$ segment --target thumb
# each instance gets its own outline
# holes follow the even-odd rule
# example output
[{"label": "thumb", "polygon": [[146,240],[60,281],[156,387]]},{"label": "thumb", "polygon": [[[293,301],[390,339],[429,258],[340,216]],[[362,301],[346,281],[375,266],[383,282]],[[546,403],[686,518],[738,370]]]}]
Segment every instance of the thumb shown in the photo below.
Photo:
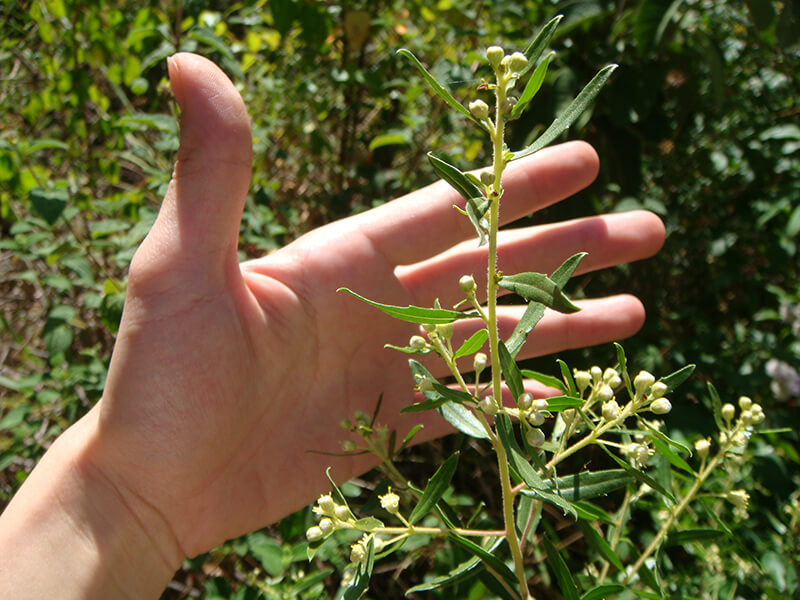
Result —
[{"label": "thumb", "polygon": [[191,281],[202,286],[222,284],[229,278],[231,268],[237,268],[237,246],[240,221],[251,177],[252,143],[249,118],[243,100],[227,76],[210,60],[194,54],[178,53],[168,59],[169,76],[175,98],[181,110],[180,125],[180,145],[172,178],[155,224],[140,248],[131,267],[131,273],[156,275],[170,270],[170,277],[185,285]]}]

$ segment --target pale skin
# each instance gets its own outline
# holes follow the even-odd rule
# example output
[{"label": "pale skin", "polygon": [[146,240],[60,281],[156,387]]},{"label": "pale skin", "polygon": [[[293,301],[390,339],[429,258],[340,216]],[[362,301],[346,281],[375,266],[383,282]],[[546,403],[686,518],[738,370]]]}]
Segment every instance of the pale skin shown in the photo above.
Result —
[{"label": "pale skin", "polygon": [[[169,60],[170,80],[181,111],[181,144],[172,181],[155,225],[133,258],[124,314],[102,400],[52,445],[0,518],[0,598],[157,598],[181,562],[230,538],[272,523],[326,491],[325,467],[332,465],[334,478],[343,482],[374,464],[364,458],[330,458],[307,450],[335,451],[344,433],[336,424],[357,409],[371,413],[380,394],[384,394],[380,420],[403,436],[420,415],[400,418],[399,409],[414,400],[405,356],[383,348],[385,343],[404,345],[417,328],[390,318],[335,289],[344,285],[382,303],[429,305],[437,296],[445,306],[460,300],[458,277],[470,273],[484,286],[486,247],[478,248],[468,222],[451,207],[462,201],[445,183],[435,184],[368,212],[320,228],[273,254],[239,265],[236,236],[251,174],[250,122],[242,99],[225,75],[207,59],[182,53]],[[508,273],[531,270],[549,272],[575,251],[588,251],[581,272],[648,257],[662,246],[665,231],[658,217],[644,211],[596,217],[509,232],[501,235],[499,267]],[[504,179],[503,218],[507,222],[559,201],[587,186],[598,173],[598,157],[589,145],[578,142],[558,146],[514,163]],[[548,314],[522,353],[529,356],[625,338],[641,327],[645,313],[639,300],[625,295],[582,302],[583,311],[569,316]],[[451,432],[449,425],[434,414],[424,417],[426,439]],[[500,329],[508,336],[523,308],[504,307]],[[435,376],[447,375],[443,363],[429,362]],[[477,324],[458,325],[455,336],[462,338]]]}]

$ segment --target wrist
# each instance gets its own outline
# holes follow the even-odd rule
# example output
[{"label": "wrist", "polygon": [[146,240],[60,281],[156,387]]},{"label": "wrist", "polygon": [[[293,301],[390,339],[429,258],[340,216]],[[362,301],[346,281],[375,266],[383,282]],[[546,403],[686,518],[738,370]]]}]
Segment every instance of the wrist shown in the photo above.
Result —
[{"label": "wrist", "polygon": [[92,454],[97,411],[92,411],[56,440],[26,481],[0,518],[0,549],[7,558],[0,572],[0,597],[29,598],[57,597],[62,598],[158,598],[182,561],[183,555],[165,519],[143,499],[135,497],[117,484],[114,477],[96,467]]}]

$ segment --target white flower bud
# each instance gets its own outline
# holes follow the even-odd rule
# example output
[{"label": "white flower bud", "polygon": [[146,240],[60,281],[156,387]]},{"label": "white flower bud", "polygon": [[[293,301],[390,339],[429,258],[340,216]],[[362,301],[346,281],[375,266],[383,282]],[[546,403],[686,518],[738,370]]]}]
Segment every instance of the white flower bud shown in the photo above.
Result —
[{"label": "white flower bud", "polygon": [[422,327],[424,331],[430,334],[431,333],[435,332],[436,328],[436,324],[431,324],[425,323],[427,324],[422,324]]},{"label": "white flower bud", "polygon": [[728,442],[728,437],[726,433],[725,432],[721,432],[719,437],[719,441],[720,445],[725,446]]},{"label": "white flower bud", "polygon": [[422,337],[418,335],[410,337],[409,344],[410,347],[416,350],[423,350],[427,345],[426,340]]},{"label": "white flower bud", "polygon": [[431,392],[435,391],[434,384],[433,386],[434,381],[428,376],[422,376],[419,381],[419,389],[424,392]]},{"label": "white flower bud", "polygon": [[319,497],[317,503],[322,514],[330,516],[334,514],[334,511],[339,505],[333,501],[331,494],[324,494]]},{"label": "white flower bud", "polygon": [[503,48],[498,46],[491,46],[487,49],[486,54],[488,61],[492,67],[496,69],[499,66],[505,55]]},{"label": "white flower bud", "polygon": [[487,104],[482,100],[478,99],[469,103],[468,108],[470,112],[473,116],[479,120],[484,120],[488,118],[489,114],[489,108]]},{"label": "white flower bud", "polygon": [[490,169],[485,169],[480,172],[479,176],[480,180],[483,184],[487,186],[493,184],[494,180],[494,174]]},{"label": "white flower bud", "polygon": [[746,491],[742,489],[728,491],[725,498],[736,506],[742,508],[746,508],[748,505],[750,496]]},{"label": "white flower bud", "polygon": [[545,441],[545,436],[541,429],[535,428],[530,428],[526,433],[526,439],[529,445],[537,448],[543,445]]},{"label": "white flower bud", "polygon": [[697,453],[701,458],[705,458],[708,454],[710,450],[711,444],[709,440],[705,438],[701,438],[695,442],[694,446]]},{"label": "white flower bud", "polygon": [[360,563],[366,556],[366,550],[360,542],[358,542],[351,545],[350,561],[353,563]]},{"label": "white flower bud", "polygon": [[526,67],[528,63],[528,59],[523,53],[519,52],[515,52],[508,57],[508,67],[510,71],[514,73],[518,73]]},{"label": "white flower bud", "polygon": [[738,431],[734,436],[732,440],[734,445],[739,446],[745,446],[748,442],[750,437],[748,433],[743,431]]},{"label": "white flower bud", "polygon": [[643,394],[655,381],[654,376],[650,373],[646,371],[640,371],[640,373],[635,377],[634,382],[634,387],[637,394]]},{"label": "white flower bud", "polygon": [[528,414],[528,420],[531,425],[538,426],[542,425],[545,421],[545,417],[543,413],[537,411],[533,411]]},{"label": "white flower bud", "polygon": [[722,417],[727,421],[731,421],[735,415],[735,408],[731,403],[727,403],[722,406],[721,411]]},{"label": "white flower bud", "polygon": [[533,397],[531,393],[526,392],[521,394],[517,400],[517,404],[520,410],[525,411],[531,408],[533,401]]},{"label": "white flower bud", "polygon": [[324,534],[322,529],[318,526],[312,526],[307,530],[306,535],[307,540],[311,542],[317,541],[323,538]]},{"label": "white flower bud", "polygon": [[452,338],[454,331],[454,323],[446,323],[442,324],[436,325],[436,333],[446,340]]},{"label": "white flower bud", "polygon": [[590,370],[590,374],[594,383],[599,383],[602,379],[602,369],[598,366],[593,366]]},{"label": "white flower bud", "polygon": [[320,520],[318,526],[322,533],[326,535],[334,530],[334,524],[331,518],[325,517]]},{"label": "white flower bud", "polygon": [[760,405],[754,404],[750,411],[752,415],[751,418],[751,423],[755,425],[760,423],[764,421],[765,417],[763,410],[756,411],[755,408],[757,407],[761,409]]},{"label": "white flower bud", "polygon": [[619,405],[616,400],[611,400],[603,404],[602,409],[602,415],[605,420],[611,421],[619,417],[621,410]]},{"label": "white flower bud", "polygon": [[589,372],[585,371],[574,371],[574,377],[575,381],[578,391],[581,393],[590,385],[592,378]]},{"label": "white flower bud", "polygon": [[658,381],[652,385],[650,393],[653,398],[659,398],[663,397],[666,393],[668,388],[667,385],[660,381]]},{"label": "white flower bud", "polygon": [[612,368],[607,368],[603,373],[603,381],[608,384],[611,379],[619,376],[616,370]]},{"label": "white flower bud", "polygon": [[658,415],[666,414],[670,412],[672,408],[670,401],[666,398],[662,397],[655,400],[650,404],[650,411]]},{"label": "white flower bud", "polygon": [[613,390],[610,386],[606,384],[602,384],[599,388],[597,392],[597,398],[602,402],[607,402],[613,398],[614,394]]},{"label": "white flower bud", "polygon": [[344,522],[348,521],[350,518],[350,512],[347,506],[341,505],[337,505],[333,512],[333,516],[337,519]]},{"label": "white flower bud", "polygon": [[473,294],[476,288],[476,284],[474,279],[472,275],[463,275],[459,280],[459,285],[463,293],[469,296]]},{"label": "white flower bud", "polygon": [[753,404],[753,402],[749,397],[745,396],[741,396],[738,400],[739,407],[744,411],[750,409]]},{"label": "white flower bud", "polygon": [[479,405],[481,410],[485,413],[489,415],[495,415],[498,411],[499,408],[493,396],[489,395],[480,400]]},{"label": "white flower bud", "polygon": [[399,505],[399,496],[391,491],[391,487],[385,495],[379,496],[380,503],[382,508],[388,512],[394,514],[398,513]]},{"label": "white flower bud", "polygon": [[743,421],[745,425],[749,425],[753,423],[753,413],[749,410],[744,410],[740,413],[740,417],[742,421]]},{"label": "white flower bud", "polygon": [[547,411],[549,407],[548,399],[537,399],[533,401],[532,406],[533,410],[538,411]]},{"label": "white flower bud", "polygon": [[486,354],[480,352],[475,354],[473,363],[473,367],[476,372],[480,372],[480,371],[484,370],[487,364],[488,358]]}]

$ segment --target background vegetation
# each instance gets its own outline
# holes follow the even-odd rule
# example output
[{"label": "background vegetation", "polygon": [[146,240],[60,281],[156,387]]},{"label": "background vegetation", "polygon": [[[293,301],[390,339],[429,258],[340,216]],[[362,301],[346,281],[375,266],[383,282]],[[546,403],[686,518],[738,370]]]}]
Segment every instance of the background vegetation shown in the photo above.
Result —
[{"label": "background vegetation", "polygon": [[[394,53],[407,46],[463,99],[480,81],[476,56],[490,43],[518,50],[551,15],[566,15],[552,44],[557,54],[537,103],[513,129],[512,147],[521,147],[603,64],[621,64],[593,110],[570,133],[594,143],[602,156],[602,174],[589,191],[529,218],[536,223],[643,206],[661,215],[668,228],[667,246],[657,258],[577,280],[577,296],[631,291],[643,298],[650,316],[643,332],[625,345],[634,365],[664,374],[690,361],[699,365],[669,421],[688,435],[714,428],[701,390],[712,379],[725,400],[748,394],[765,407],[768,425],[798,425],[800,394],[800,157],[800,18],[799,2],[682,0],[497,0],[490,2],[260,0],[252,2],[86,0],[3,0],[0,31],[0,505],[6,503],[52,440],[99,398],[123,302],[127,264],[153,220],[168,180],[178,139],[174,105],[166,81],[166,57],[178,50],[196,51],[215,59],[239,86],[254,122],[255,172],[241,231],[241,256],[260,256],[324,222],[372,207],[432,180],[425,151],[489,162],[479,137],[426,91],[413,67]],[[738,523],[736,533],[752,560],[744,570],[728,555],[712,557],[713,546],[682,549],[689,561],[674,561],[686,582],[684,593],[709,597],[786,598],[798,589],[800,460],[797,432],[770,437],[774,452],[758,452],[746,475],[752,496],[751,517]],[[318,597],[335,591],[338,574],[306,562],[303,535],[310,517],[306,510],[188,562],[163,597],[249,598]],[[445,571],[462,559],[451,549],[436,547],[414,567],[410,561],[381,567],[394,571],[374,578],[373,597],[398,597],[426,573]],[[438,458],[469,442],[455,436],[409,453],[405,465],[425,478]],[[613,348],[603,347],[562,354],[573,366],[613,363]],[[445,598],[481,598],[485,592],[479,582],[468,582]],[[375,477],[346,487],[355,496],[372,487]],[[560,597],[543,577],[538,598]],[[477,459],[465,491],[488,467]],[[553,360],[534,361],[535,369],[553,372]],[[580,536],[571,543],[571,558],[581,558]],[[319,553],[339,570],[343,559]]]}]

